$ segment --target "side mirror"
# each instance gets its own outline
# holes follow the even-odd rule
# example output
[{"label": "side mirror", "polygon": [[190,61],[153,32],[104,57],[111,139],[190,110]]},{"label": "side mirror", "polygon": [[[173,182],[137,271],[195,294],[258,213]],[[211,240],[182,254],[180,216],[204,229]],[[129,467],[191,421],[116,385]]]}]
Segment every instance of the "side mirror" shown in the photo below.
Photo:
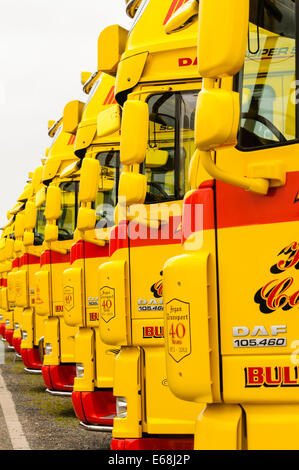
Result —
[{"label": "side mirror", "polygon": [[58,240],[58,226],[54,224],[51,224],[47,223],[45,227],[45,233],[44,238],[46,242],[54,242]]},{"label": "side mirror", "polygon": [[77,229],[81,231],[85,231],[94,229],[96,224],[96,210],[85,207],[80,207],[79,209],[77,223]]},{"label": "side mirror", "polygon": [[121,203],[121,198],[125,198],[125,203],[128,207],[128,205],[136,204],[140,204],[144,203],[145,198],[147,189],[147,181],[146,176],[138,173],[129,173],[123,172],[120,177],[119,186],[119,197]]},{"label": "side mirror", "polygon": [[50,130],[54,125],[56,121],[54,120],[49,120],[48,123],[48,130]]},{"label": "side mirror", "polygon": [[48,220],[56,220],[59,218],[61,209],[61,191],[59,187],[57,186],[51,186],[51,185],[48,187],[46,201],[45,214],[45,218]]},{"label": "side mirror", "polygon": [[122,122],[122,131],[120,147],[120,156],[121,162],[125,165],[140,164],[144,161],[147,147],[148,139],[149,117],[148,105],[144,102],[132,100],[133,101],[128,101],[124,104]]},{"label": "side mirror", "polygon": [[107,27],[103,30],[99,36],[98,41],[98,70],[106,73],[112,75],[116,75],[118,64],[120,62],[121,56],[125,50],[128,34],[127,30],[118,25],[112,25]]},{"label": "side mirror", "polygon": [[241,68],[243,64],[246,50],[249,19],[249,0],[212,0],[200,0],[199,5],[199,9],[198,60],[198,70],[200,75],[205,78],[218,78],[235,75]]},{"label": "side mirror", "polygon": [[24,234],[23,238],[23,242],[24,246],[28,247],[29,246],[33,246],[34,244],[34,234],[33,232],[25,231]]},{"label": "side mirror", "polygon": [[149,148],[146,150],[146,154],[145,165],[148,168],[158,168],[163,166],[167,164],[168,158],[168,151],[157,149],[159,148]]},{"label": "side mirror", "polygon": [[37,213],[37,209],[35,203],[32,201],[27,201],[25,208],[24,219],[24,229],[27,231],[34,230],[36,223]]},{"label": "side mirror", "polygon": [[106,110],[100,113],[97,118],[97,137],[104,137],[112,134],[116,132],[120,129],[121,125],[121,118],[120,109],[119,105],[115,105],[110,107]]},{"label": "side mirror", "polygon": [[81,73],[81,84],[84,85],[89,79],[92,75],[92,74],[93,73],[84,71],[82,72]]},{"label": "side mirror", "polygon": [[47,188],[43,187],[36,193],[35,202],[36,207],[39,207],[43,205],[46,201],[46,189]]},{"label": "side mirror", "polygon": [[84,158],[81,169],[80,185],[79,192],[79,201],[86,203],[95,201],[99,185],[99,179],[100,165],[98,160],[89,158]]},{"label": "side mirror", "polygon": [[35,169],[32,180],[33,193],[36,194],[40,187],[41,187],[42,183],[43,167],[41,166]]},{"label": "side mirror", "polygon": [[202,151],[213,149],[223,145],[231,145],[236,143],[240,113],[239,98],[239,94],[234,92],[229,91],[222,89],[213,89],[211,90],[203,90],[198,96],[196,111],[195,128],[195,139],[197,148]]},{"label": "side mirror", "polygon": [[66,106],[65,106],[63,114],[63,131],[67,133],[76,134],[77,129],[82,117],[83,109],[85,105],[84,103],[77,100],[69,102]]},{"label": "side mirror", "polygon": [[7,238],[5,242],[4,255],[4,256],[6,260],[11,259],[13,256],[14,249],[14,245],[15,241],[13,239]]},{"label": "side mirror", "polygon": [[15,220],[15,226],[14,230],[15,238],[18,239],[23,238],[24,230],[24,214],[17,213]]}]

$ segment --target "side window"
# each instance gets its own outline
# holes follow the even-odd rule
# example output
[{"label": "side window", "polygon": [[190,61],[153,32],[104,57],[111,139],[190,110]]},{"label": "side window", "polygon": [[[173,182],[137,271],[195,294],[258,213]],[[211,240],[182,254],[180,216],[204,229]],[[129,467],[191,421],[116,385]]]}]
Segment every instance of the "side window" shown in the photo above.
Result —
[{"label": "side window", "polygon": [[145,203],[157,203],[165,201],[178,200],[183,198],[185,193],[189,189],[188,182],[188,166],[194,150],[194,119],[198,90],[194,91],[178,92],[169,92],[161,94],[153,95],[148,99],[150,121],[149,130],[149,138],[144,167],[144,171],[147,177],[148,188]]},{"label": "side window", "polygon": [[73,238],[73,234],[76,226],[77,215],[78,205],[78,190],[79,182],[71,181],[69,182],[65,182],[60,185],[61,191],[61,213],[59,219],[57,220],[58,230],[58,240],[69,240]]},{"label": "side window", "polygon": [[95,203],[96,215],[96,229],[105,228],[114,226],[114,209],[117,203],[117,192],[120,168],[120,155],[119,151],[112,150],[105,152],[99,152],[96,157],[99,161],[100,165],[100,178],[99,189]]},{"label": "side window", "polygon": [[296,128],[296,50],[295,44],[296,32],[296,10],[294,0],[251,0],[250,21],[248,47],[243,70],[241,120],[239,136],[239,145],[243,148],[256,148],[285,143],[299,137]]}]

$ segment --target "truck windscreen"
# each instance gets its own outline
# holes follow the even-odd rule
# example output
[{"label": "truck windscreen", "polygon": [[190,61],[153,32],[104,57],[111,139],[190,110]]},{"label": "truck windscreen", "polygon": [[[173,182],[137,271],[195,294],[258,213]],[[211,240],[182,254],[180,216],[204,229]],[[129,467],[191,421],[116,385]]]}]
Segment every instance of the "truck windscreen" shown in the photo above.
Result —
[{"label": "truck windscreen", "polygon": [[296,118],[296,13],[297,15],[295,0],[251,0],[249,36],[248,45],[243,72],[242,88],[240,91],[242,95],[241,123],[239,137],[239,145],[243,148],[256,148],[284,144],[298,138]]}]

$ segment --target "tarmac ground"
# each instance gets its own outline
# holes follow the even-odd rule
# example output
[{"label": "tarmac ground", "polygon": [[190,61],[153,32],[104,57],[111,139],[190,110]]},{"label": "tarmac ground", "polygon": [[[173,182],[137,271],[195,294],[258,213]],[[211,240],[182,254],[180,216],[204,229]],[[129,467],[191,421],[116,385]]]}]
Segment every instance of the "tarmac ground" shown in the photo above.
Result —
[{"label": "tarmac ground", "polygon": [[[2,381],[0,388],[2,399],[0,403],[0,450],[7,450],[18,449],[18,435],[22,435],[20,441],[27,444],[23,448],[21,443],[19,449],[28,448],[32,450],[98,450],[110,448],[111,434],[98,432],[87,431],[79,425],[79,421],[73,410],[71,397],[63,397],[50,395],[45,390],[44,382],[41,374],[30,374],[24,371],[24,366],[22,360],[17,358],[13,350],[8,349],[7,343],[5,343],[5,363],[0,365],[0,377]],[[12,419],[8,411],[11,407],[15,409]]]}]

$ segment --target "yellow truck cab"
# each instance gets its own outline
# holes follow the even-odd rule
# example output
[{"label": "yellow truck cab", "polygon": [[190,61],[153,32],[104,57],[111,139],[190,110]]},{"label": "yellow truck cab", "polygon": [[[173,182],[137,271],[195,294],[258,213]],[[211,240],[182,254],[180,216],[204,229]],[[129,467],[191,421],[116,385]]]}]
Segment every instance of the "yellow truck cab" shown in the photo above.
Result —
[{"label": "yellow truck cab", "polygon": [[41,373],[42,361],[39,352],[39,342],[43,335],[44,322],[42,318],[37,316],[35,310],[34,274],[39,270],[45,224],[45,220],[43,215],[44,209],[43,205],[37,207],[36,203],[40,195],[45,193],[45,188],[41,183],[42,178],[43,166],[39,166],[33,173],[32,182],[32,193],[26,203],[23,215],[21,220],[16,219],[16,229],[18,228],[20,240],[16,241],[23,246],[23,254],[19,261],[19,266],[15,276],[16,295],[15,298],[16,305],[14,314],[15,316],[13,340],[13,344],[17,353],[21,355],[26,371],[33,373]]},{"label": "yellow truck cab", "polygon": [[13,238],[14,226],[15,215],[8,211],[7,217],[8,219],[7,223],[3,229],[1,236],[0,243],[0,267],[1,277],[0,300],[0,332],[3,341],[6,341],[5,337],[6,323],[6,311],[8,310],[7,287],[7,276],[9,271],[11,270],[13,254],[14,242]]},{"label": "yellow truck cab", "polygon": [[5,312],[4,316],[5,320],[5,338],[8,343],[10,348],[14,349],[13,343],[14,325],[15,319],[16,297],[16,292],[15,275],[19,268],[21,257],[23,253],[23,246],[20,240],[21,235],[20,233],[20,224],[18,229],[16,226],[16,219],[20,217],[22,220],[26,202],[32,194],[32,173],[30,173],[28,181],[23,192],[18,199],[17,203],[10,212],[14,215],[14,231],[10,235],[14,241],[13,248],[13,256],[11,262],[11,268],[7,275],[7,304],[8,308]]},{"label": "yellow truck cab", "polygon": [[[100,333],[104,342],[121,349],[115,360],[114,391],[117,402],[117,418],[114,419],[112,449],[192,449],[196,418],[203,408],[203,404],[189,403],[174,396],[168,386],[165,358],[163,287],[162,283],[163,265],[171,257],[181,254],[182,209],[183,197],[189,189],[188,166],[195,149],[194,140],[194,120],[197,97],[202,85],[196,65],[197,25],[192,25],[173,34],[168,34],[169,22],[186,2],[150,0],[142,2],[138,9],[138,2],[128,2],[129,12],[135,13],[134,22],[125,44],[119,29],[113,26],[103,31],[101,38],[103,51],[110,44],[110,56],[116,56],[117,50],[123,52],[117,69],[115,99],[123,107],[121,135],[120,159],[123,166],[119,186],[119,202],[116,214],[118,225],[110,244],[110,260],[99,268],[99,293]],[[109,62],[104,56],[100,69],[109,71]],[[113,46],[112,37],[119,41]]]},{"label": "yellow truck cab", "polygon": [[[80,206],[75,237],[76,241],[71,248],[70,267],[63,273],[64,305],[64,319],[67,325],[79,327],[79,331],[75,338],[75,355],[77,371],[72,396],[74,410],[81,423],[89,429],[104,430],[111,430],[116,410],[115,398],[113,394],[113,368],[115,353],[100,340],[99,329],[97,272],[100,265],[109,259],[109,235],[114,223],[114,210],[117,200],[117,190],[119,178],[119,143],[120,115],[115,106],[114,94],[115,78],[98,72],[91,76],[84,86],[84,90],[89,94],[77,132],[75,144],[75,152],[82,160],[79,197]],[[99,132],[104,135],[99,137],[97,131],[97,118],[100,113],[103,117]],[[116,121],[114,132],[110,133],[109,126]]]},{"label": "yellow truck cab", "polygon": [[[189,166],[191,190],[184,197],[183,226],[192,220],[184,234],[182,255],[170,258],[163,267],[163,294],[165,319],[167,378],[170,388],[177,397],[206,405],[196,422],[195,449],[222,449],[275,450],[298,449],[297,429],[299,424],[298,377],[298,320],[296,316],[298,271],[298,144],[299,132],[298,109],[298,60],[297,55],[299,7],[296,0],[243,0],[214,1],[201,0],[196,14],[186,30],[198,27],[198,74],[203,77],[203,87],[197,101],[195,127],[196,150]],[[201,228],[194,228],[196,206],[201,206],[202,216]]]},{"label": "yellow truck cab", "polygon": [[40,348],[43,355],[43,361],[42,372],[47,391],[56,394],[70,395],[75,375],[74,339],[77,329],[66,325],[63,318],[62,274],[70,262],[70,253],[77,216],[78,206],[79,170],[77,164],[79,160],[74,153],[74,143],[76,131],[82,114],[83,103],[76,101],[72,101],[64,107],[63,117],[54,124],[49,132],[53,139],[43,171],[42,180],[46,187],[45,208],[44,214],[46,221],[43,249],[40,259],[40,270],[34,274],[35,304],[36,313],[44,319],[45,323],[43,343]]}]

